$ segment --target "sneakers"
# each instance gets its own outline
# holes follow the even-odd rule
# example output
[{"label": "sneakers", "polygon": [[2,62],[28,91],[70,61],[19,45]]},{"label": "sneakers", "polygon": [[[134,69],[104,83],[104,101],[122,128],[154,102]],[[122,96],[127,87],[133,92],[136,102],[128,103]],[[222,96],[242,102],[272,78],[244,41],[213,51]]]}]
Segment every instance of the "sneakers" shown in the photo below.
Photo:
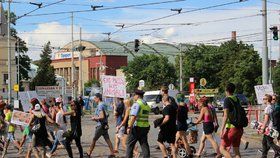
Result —
[{"label": "sneakers", "polygon": [[51,153],[46,153],[46,156],[49,158],[53,157],[52,156]]}]

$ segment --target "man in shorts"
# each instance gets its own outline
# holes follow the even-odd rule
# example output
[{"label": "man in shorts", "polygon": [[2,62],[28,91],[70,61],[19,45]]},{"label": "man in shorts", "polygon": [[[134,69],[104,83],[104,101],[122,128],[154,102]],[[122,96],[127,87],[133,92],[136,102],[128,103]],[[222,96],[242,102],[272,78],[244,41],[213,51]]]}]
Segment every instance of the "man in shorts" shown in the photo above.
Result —
[{"label": "man in shorts", "polygon": [[226,85],[226,97],[224,101],[224,110],[222,126],[220,135],[221,137],[221,141],[220,150],[222,154],[223,154],[225,158],[231,158],[231,156],[229,150],[232,146],[236,158],[240,158],[241,157],[240,153],[239,148],[241,142],[241,138],[243,134],[243,128],[238,128],[231,124],[228,117],[230,112],[234,111],[233,107],[234,106],[233,100],[234,102],[238,101],[238,98],[235,96],[233,94],[235,90],[235,85],[232,83],[230,83]]},{"label": "man in shorts", "polygon": [[[121,98],[118,98],[118,100],[117,104],[114,108],[114,113],[116,121],[116,127],[117,127],[122,123],[125,110],[125,106],[123,100],[125,99]],[[119,129],[116,128],[115,141],[114,152],[117,153],[118,153],[119,146],[120,142],[121,141],[123,149],[124,149],[125,151],[126,147],[124,135],[125,131],[125,126],[123,126]]]},{"label": "man in shorts", "polygon": [[115,157],[113,149],[113,146],[108,133],[109,126],[108,125],[108,120],[106,112],[107,109],[105,104],[102,101],[102,96],[100,93],[96,93],[94,97],[94,101],[98,104],[97,108],[95,112],[95,116],[91,118],[93,119],[92,120],[97,122],[97,125],[95,130],[95,134],[92,141],[91,145],[87,153],[86,154],[87,157],[90,157],[94,148],[95,148],[96,141],[97,141],[102,135],[105,140],[110,150],[111,154],[109,157]]}]

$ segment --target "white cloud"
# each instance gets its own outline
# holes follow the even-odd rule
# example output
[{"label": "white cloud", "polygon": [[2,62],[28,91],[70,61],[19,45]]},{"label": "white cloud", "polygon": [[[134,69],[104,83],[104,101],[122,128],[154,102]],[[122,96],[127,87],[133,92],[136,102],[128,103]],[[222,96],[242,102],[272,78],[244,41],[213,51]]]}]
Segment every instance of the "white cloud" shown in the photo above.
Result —
[{"label": "white cloud", "polygon": [[[56,47],[62,47],[68,43],[71,42],[71,26],[69,25],[62,25],[56,22],[53,22],[49,23],[45,23],[38,25],[38,27],[34,30],[29,32],[19,33],[19,36],[26,42],[29,49],[28,55],[33,59],[38,59],[40,55],[41,51],[40,50],[40,46],[42,46],[48,42],[49,41],[51,42],[51,46]],[[87,31],[83,30],[82,31],[82,39],[85,40],[97,39],[101,37],[97,36],[99,35],[87,34]],[[79,40],[79,28],[78,26],[74,26],[74,40]],[[56,50],[52,51],[55,52]]]}]

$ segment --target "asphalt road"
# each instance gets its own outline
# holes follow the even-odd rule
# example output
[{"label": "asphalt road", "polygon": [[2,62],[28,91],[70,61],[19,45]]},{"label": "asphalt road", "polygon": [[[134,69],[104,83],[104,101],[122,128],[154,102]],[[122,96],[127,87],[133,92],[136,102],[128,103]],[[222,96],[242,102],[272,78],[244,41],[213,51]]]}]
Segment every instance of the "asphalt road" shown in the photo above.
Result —
[{"label": "asphalt road", "polygon": [[[82,117],[82,126],[83,130],[82,141],[82,145],[85,152],[88,148],[92,140],[95,129],[95,127],[96,123],[90,120],[90,116],[89,115]],[[249,147],[247,150],[243,150],[244,146],[242,144],[241,147],[241,151],[242,157],[249,158],[256,158],[261,157],[261,153],[257,152],[259,151],[257,150],[261,148],[261,143],[260,139],[248,139],[249,143],[250,141]],[[151,152],[151,157],[153,158],[157,158],[161,157],[161,153],[160,150],[156,149],[157,145],[156,141],[157,139],[158,129],[151,127],[151,129],[149,135],[149,141]],[[109,149],[103,138],[99,138],[101,139],[97,142],[96,148],[94,149],[92,157],[101,158],[109,157],[107,156],[110,154]],[[16,148],[15,150],[12,144],[11,144],[8,151],[7,158],[19,158],[24,157],[24,154],[19,155],[18,156]],[[110,122],[111,122],[109,131],[110,137],[112,142],[114,142],[114,134],[115,128],[113,118],[111,114],[110,118]],[[203,157],[214,157],[210,155],[214,153],[214,152],[209,143],[207,143],[206,146],[205,153]],[[55,157],[67,158],[66,150],[64,149],[59,149],[56,153]],[[75,156],[73,156],[79,158],[77,147],[76,149],[75,144],[73,141],[72,148],[73,152]],[[161,116],[159,115],[152,115],[151,113],[150,120],[151,122],[155,119]],[[124,156],[124,151],[120,149],[120,153],[118,154],[119,158]],[[19,139],[20,137],[20,132],[18,129],[16,133],[16,138]],[[197,143],[192,145],[197,149],[199,144]],[[199,136],[201,133],[201,126],[198,126],[199,132]],[[245,137],[250,137],[250,133],[247,132],[247,134],[245,134]],[[217,135],[216,138],[219,144],[220,140]],[[270,153],[269,157],[273,157],[273,153]],[[190,115],[190,117],[195,117],[195,115]]]}]

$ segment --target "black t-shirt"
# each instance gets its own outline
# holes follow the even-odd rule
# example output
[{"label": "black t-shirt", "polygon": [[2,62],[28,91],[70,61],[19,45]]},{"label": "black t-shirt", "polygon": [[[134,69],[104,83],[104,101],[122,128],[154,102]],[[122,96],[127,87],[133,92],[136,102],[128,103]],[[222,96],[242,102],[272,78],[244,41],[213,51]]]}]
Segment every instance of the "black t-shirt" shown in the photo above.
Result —
[{"label": "black t-shirt", "polygon": [[169,121],[165,124],[161,126],[161,129],[176,129],[176,116],[177,112],[175,108],[171,105],[169,105],[164,108],[162,114],[163,112],[163,117],[166,117],[164,116],[169,115]]},{"label": "black t-shirt", "polygon": [[123,102],[119,102],[121,103],[118,103],[116,110],[117,114],[117,116],[122,116],[124,112],[125,106]]},{"label": "black t-shirt", "polygon": [[[226,97],[224,101],[224,109],[228,109],[230,113],[231,112],[233,111],[234,102],[235,102],[237,101],[230,98],[231,97]],[[235,99],[237,99],[236,97]]]},{"label": "black t-shirt", "polygon": [[179,106],[178,109],[177,121],[182,125],[187,125],[186,120],[187,122],[188,116],[188,109],[184,106]]}]

